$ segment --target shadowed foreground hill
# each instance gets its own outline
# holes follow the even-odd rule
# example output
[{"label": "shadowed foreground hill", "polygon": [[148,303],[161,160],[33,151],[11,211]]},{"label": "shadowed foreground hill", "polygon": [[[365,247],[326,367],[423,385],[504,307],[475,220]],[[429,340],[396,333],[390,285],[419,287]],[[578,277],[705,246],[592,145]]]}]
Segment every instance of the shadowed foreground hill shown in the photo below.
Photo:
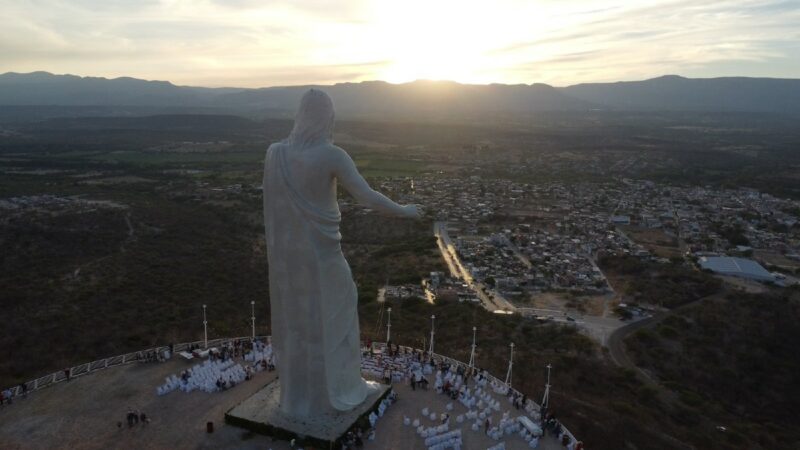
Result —
[{"label": "shadowed foreground hill", "polygon": [[639,330],[625,341],[638,366],[645,368],[679,396],[682,407],[681,418],[689,424],[703,417],[725,418],[718,423],[729,428],[728,438],[734,441],[758,443],[765,448],[797,448],[800,441],[800,334],[800,292],[795,288],[789,291],[764,295],[733,293],[723,298],[710,299],[680,310],[654,328]]}]

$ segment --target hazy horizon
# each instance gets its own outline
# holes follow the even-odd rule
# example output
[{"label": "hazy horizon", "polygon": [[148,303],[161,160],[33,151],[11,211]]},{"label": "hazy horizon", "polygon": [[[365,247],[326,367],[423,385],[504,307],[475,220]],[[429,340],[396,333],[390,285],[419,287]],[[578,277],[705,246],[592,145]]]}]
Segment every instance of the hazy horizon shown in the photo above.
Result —
[{"label": "hazy horizon", "polygon": [[467,86],[479,86],[502,85],[510,86],[517,85],[531,86],[538,84],[545,84],[555,88],[565,88],[579,84],[597,84],[621,82],[629,82],[644,81],[667,77],[677,77],[689,79],[743,78],[782,79],[800,80],[800,77],[787,78],[777,77],[750,77],[739,75],[734,75],[715,77],[689,77],[679,74],[667,73],[644,79],[597,81],[589,81],[573,84],[552,84],[535,81],[527,83],[503,83],[499,82],[477,83],[466,83],[448,79],[415,79],[407,81],[392,82],[387,80],[375,79],[368,79],[357,81],[344,81],[325,83],[307,83],[289,84],[244,86],[228,85],[214,86],[194,84],[180,84],[168,79],[155,79],[139,78],[123,75],[116,77],[106,77],[89,74],[63,73],[54,73],[42,70],[27,72],[21,72],[9,71],[0,73],[0,77],[7,74],[30,75],[37,73],[43,73],[55,76],[72,76],[91,79],[96,78],[109,80],[131,78],[151,82],[167,82],[179,87],[195,88],[246,89],[287,88],[309,86],[334,86],[338,84],[383,83],[394,85],[403,85],[421,82],[438,83],[454,83]]},{"label": "hazy horizon", "polygon": [[399,83],[423,79],[454,81],[467,84],[521,84],[544,83],[560,87],[587,82],[632,81],[672,74],[693,78],[735,76],[793,78],[800,76],[800,4],[783,0],[715,1],[700,5],[686,0],[650,0],[632,5],[619,1],[599,3],[586,0],[528,2],[511,0],[487,4],[476,2],[385,2],[309,0],[265,4],[252,0],[218,1],[147,0],[132,6],[121,1],[47,0],[31,4],[0,0],[0,10],[6,18],[0,30],[0,72],[25,72],[42,71],[111,78],[124,76],[152,80],[166,80],[179,85],[215,87],[256,87],[338,83],[377,80]]}]

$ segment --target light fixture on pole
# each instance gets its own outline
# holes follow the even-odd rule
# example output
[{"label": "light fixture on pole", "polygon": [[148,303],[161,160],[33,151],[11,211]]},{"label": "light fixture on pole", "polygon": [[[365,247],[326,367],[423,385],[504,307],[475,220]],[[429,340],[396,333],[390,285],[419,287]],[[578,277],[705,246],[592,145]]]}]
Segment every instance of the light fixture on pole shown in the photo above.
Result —
[{"label": "light fixture on pole", "polygon": [[255,341],[255,319],[254,306],[255,302],[251,300],[251,309],[252,337],[252,341]]},{"label": "light fixture on pole", "polygon": [[551,385],[550,384],[550,375],[552,366],[553,365],[549,364],[546,366],[547,370],[547,379],[544,393],[543,398],[541,404],[540,411],[543,412],[549,408],[549,393]]},{"label": "light fixture on pole", "polygon": [[476,338],[476,333],[477,327],[473,326],[473,337],[471,349],[471,352],[468,366],[470,370],[470,373],[472,373],[472,369],[474,369],[475,364]]},{"label": "light fixture on pole", "polygon": [[208,347],[207,325],[206,310],[206,304],[202,304],[203,310],[203,315],[204,335],[204,348],[207,349]]},{"label": "light fixture on pole", "polygon": [[435,315],[431,315],[431,333],[430,342],[429,353],[432,357],[434,350],[434,345],[435,325]]},{"label": "light fixture on pole", "polygon": [[510,356],[507,374],[505,381],[506,386],[511,389],[512,377],[513,359],[514,349],[514,345],[513,341],[510,345]]},{"label": "light fixture on pole", "polygon": [[387,310],[388,315],[387,324],[387,330],[386,339],[387,345],[390,341],[391,319],[391,312],[392,310],[390,306]]}]

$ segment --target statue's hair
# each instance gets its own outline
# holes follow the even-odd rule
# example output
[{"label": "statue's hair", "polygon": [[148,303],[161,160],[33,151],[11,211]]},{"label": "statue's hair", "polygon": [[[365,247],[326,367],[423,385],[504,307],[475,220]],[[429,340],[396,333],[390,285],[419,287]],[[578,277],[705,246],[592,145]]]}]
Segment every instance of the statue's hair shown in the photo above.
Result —
[{"label": "statue's hair", "polygon": [[312,88],[303,95],[296,115],[293,129],[286,142],[294,149],[299,150],[323,143],[332,143],[335,114],[332,99],[323,91]]}]

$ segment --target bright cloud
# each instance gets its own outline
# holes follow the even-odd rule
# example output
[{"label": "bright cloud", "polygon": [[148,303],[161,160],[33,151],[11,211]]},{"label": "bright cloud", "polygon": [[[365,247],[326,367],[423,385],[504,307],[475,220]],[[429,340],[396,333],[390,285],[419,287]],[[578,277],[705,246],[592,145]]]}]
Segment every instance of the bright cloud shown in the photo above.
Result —
[{"label": "bright cloud", "polygon": [[800,69],[800,3],[795,0],[722,0],[718,1],[652,0],[599,2],[588,0],[480,0],[297,0],[289,1],[219,0],[0,0],[0,72],[45,70],[53,72],[112,77],[121,76],[168,80],[181,84],[216,86],[259,86],[325,83],[378,79],[399,82],[421,78],[448,79],[471,83],[545,83],[564,85],[580,82],[640,79],[670,73],[692,76],[723,76],[727,75],[799,77]]}]

